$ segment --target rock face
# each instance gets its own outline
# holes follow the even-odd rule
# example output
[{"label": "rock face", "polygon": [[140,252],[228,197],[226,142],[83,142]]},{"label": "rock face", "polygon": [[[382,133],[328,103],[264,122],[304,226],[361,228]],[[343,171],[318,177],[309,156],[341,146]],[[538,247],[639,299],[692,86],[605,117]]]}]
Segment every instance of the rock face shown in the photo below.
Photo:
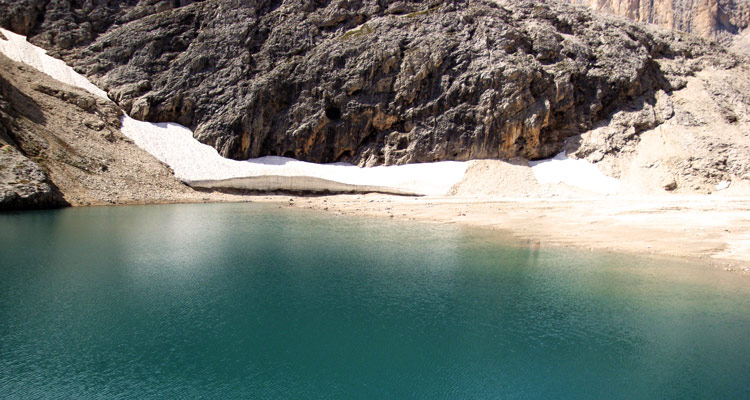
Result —
[{"label": "rock face", "polygon": [[33,120],[39,124],[43,117],[33,101],[24,96],[2,76],[0,76],[0,210],[12,210],[61,207],[68,205],[59,189],[51,182],[47,173],[35,162],[21,152],[15,139],[17,128],[17,121],[21,119]]},{"label": "rock face", "polygon": [[34,209],[62,207],[68,205],[59,189],[52,184],[46,172],[38,165],[0,139],[0,174],[0,210],[11,210]]},{"label": "rock face", "polygon": [[568,141],[566,149],[569,155],[595,163],[610,176],[617,177],[634,192],[658,193],[666,191],[684,193],[709,193],[719,190],[722,185],[750,186],[750,123],[750,69],[746,64],[728,70],[705,69],[688,78],[685,87],[670,94],[658,93],[654,104],[643,103],[640,107],[621,110],[592,130]]},{"label": "rock face", "polygon": [[733,40],[734,36],[750,26],[750,3],[746,0],[655,0],[648,1],[634,0],[570,0],[571,3],[586,5],[594,9],[608,12],[640,22],[652,23],[670,29],[675,29],[722,41],[726,44]]},{"label": "rock face", "polygon": [[0,53],[0,211],[4,210],[59,207],[69,205],[152,203],[189,199],[194,192],[176,180],[169,169],[134,144],[119,131],[121,111],[113,102],[94,96],[87,92],[64,84],[27,66],[11,61]]},{"label": "rock face", "polygon": [[[132,117],[155,122],[172,121],[192,127],[198,140],[215,147],[223,156],[238,159],[279,154],[313,162],[347,161],[367,165],[482,158],[543,158],[560,151],[564,139],[590,129],[625,104],[643,98],[652,103],[657,90],[669,91],[685,83],[681,76],[692,73],[712,57],[734,63],[734,58],[695,39],[601,17],[587,10],[555,2],[509,1],[398,1],[352,0],[344,1],[260,0],[79,2],[30,0],[0,0],[6,12],[0,23],[30,37],[31,42],[51,50],[103,88]],[[678,68],[663,68],[663,60],[677,61]]]}]

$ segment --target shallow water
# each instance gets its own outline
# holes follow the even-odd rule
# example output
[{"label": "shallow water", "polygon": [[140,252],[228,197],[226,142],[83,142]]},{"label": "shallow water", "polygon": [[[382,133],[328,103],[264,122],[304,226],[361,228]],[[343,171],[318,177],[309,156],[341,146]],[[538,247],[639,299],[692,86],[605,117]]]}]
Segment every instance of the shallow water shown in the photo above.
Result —
[{"label": "shallow water", "polygon": [[249,204],[210,204],[103,208],[0,214],[0,398],[24,399],[319,398],[455,399],[460,398],[662,398],[750,398],[750,281],[748,277],[690,264],[543,248],[510,240],[494,232],[433,224],[420,224],[347,217]]}]

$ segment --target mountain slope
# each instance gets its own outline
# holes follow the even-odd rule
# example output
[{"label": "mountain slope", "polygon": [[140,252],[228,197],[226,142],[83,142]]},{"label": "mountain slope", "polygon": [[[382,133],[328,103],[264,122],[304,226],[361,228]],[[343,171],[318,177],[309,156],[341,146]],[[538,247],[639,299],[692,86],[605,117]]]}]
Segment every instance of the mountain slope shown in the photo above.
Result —
[{"label": "mountain slope", "polygon": [[560,150],[566,138],[584,132],[633,101],[654,102],[653,96],[660,90],[669,91],[685,83],[683,78],[709,64],[730,67],[737,61],[723,51],[692,38],[604,18],[588,11],[556,3],[468,1],[402,2],[366,1],[241,1],[221,0],[206,2],[105,1],[100,8],[67,2],[23,1],[3,2],[10,11],[3,24],[32,35],[30,40],[51,50],[107,91],[112,99],[134,118],[157,122],[174,121],[192,127],[198,140],[214,146],[223,156],[238,159],[280,154],[314,162],[350,161],[362,165],[393,164],[454,159],[526,157],[532,159],[548,157]]},{"label": "mountain slope", "polygon": [[193,191],[177,181],[167,167],[136,146],[119,132],[121,110],[113,103],[57,81],[28,66],[12,61],[0,53],[0,210],[55,207],[69,205],[155,203],[179,200],[198,200],[204,195]]}]

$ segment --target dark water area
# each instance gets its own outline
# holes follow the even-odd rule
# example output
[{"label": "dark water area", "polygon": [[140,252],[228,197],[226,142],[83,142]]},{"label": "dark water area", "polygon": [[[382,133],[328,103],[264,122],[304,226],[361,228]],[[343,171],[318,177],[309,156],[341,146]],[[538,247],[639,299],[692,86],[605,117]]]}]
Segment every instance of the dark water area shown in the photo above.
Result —
[{"label": "dark water area", "polygon": [[52,211],[0,214],[0,398],[7,399],[482,399],[514,398],[533,399],[625,399],[750,398],[750,277],[681,262],[548,248],[516,241],[495,232],[453,226],[346,217],[253,204],[199,204],[158,206],[81,208]]}]

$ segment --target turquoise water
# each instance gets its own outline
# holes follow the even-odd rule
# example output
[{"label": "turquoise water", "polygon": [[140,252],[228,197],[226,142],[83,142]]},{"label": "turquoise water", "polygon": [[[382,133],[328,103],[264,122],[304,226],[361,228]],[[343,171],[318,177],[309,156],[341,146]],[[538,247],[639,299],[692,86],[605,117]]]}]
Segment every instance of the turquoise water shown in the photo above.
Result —
[{"label": "turquoise water", "polygon": [[407,399],[590,398],[627,399],[750,398],[750,281],[748,277],[696,265],[545,248],[511,241],[496,233],[450,226],[343,217],[250,204],[215,204],[73,209],[0,215],[0,398],[17,399],[223,399]]}]

